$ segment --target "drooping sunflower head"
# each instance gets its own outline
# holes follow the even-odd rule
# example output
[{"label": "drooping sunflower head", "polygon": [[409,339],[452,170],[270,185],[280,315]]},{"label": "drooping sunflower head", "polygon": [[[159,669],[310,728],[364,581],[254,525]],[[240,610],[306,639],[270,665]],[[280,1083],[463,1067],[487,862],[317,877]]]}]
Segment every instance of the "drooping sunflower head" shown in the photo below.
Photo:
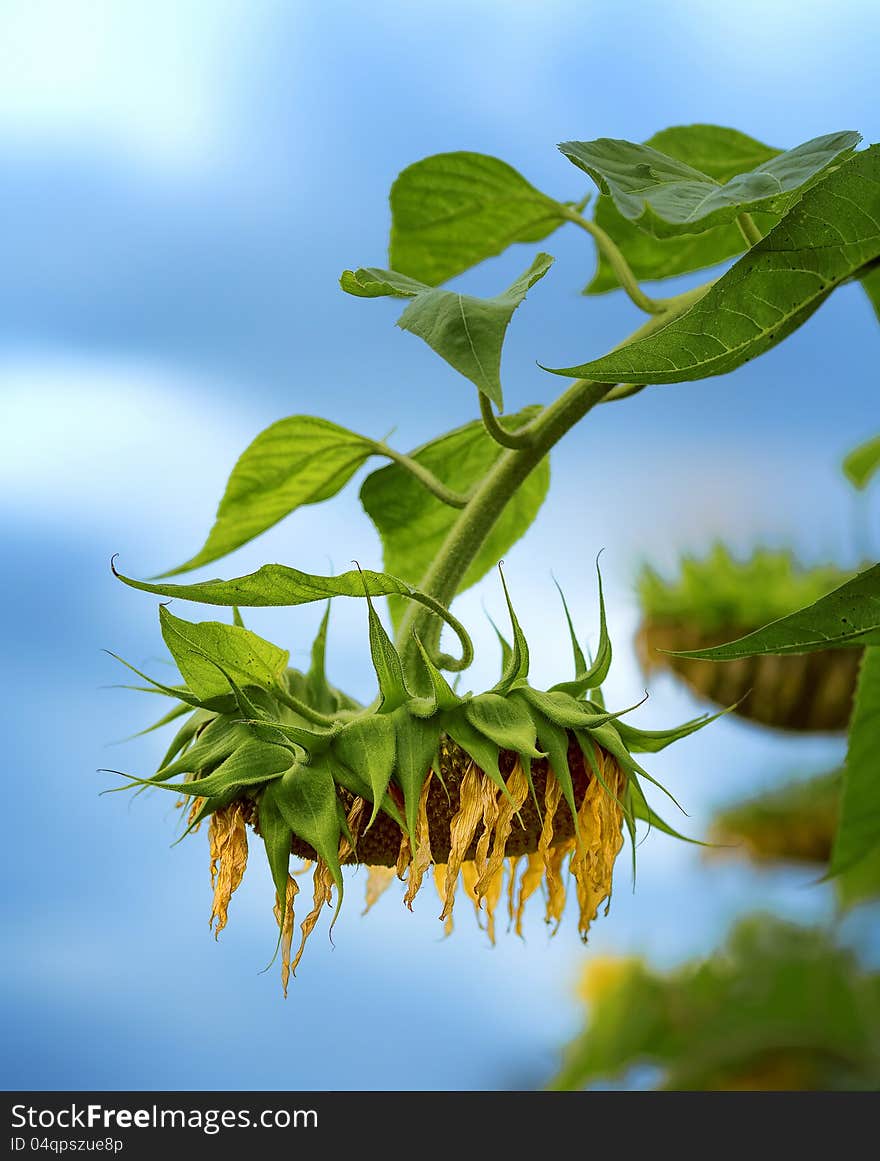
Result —
[{"label": "drooping sunflower head", "polygon": [[[556,930],[571,886],[577,899],[580,935],[585,939],[599,907],[610,900],[613,870],[626,828],[633,839],[638,821],[677,835],[648,805],[641,781],[654,781],[633,755],[659,749],[707,724],[705,716],[668,731],[641,731],[605,708],[601,690],[612,658],[600,583],[600,636],[595,660],[589,663],[571,631],[575,675],[543,691],[529,684],[529,648],[510,601],[511,643],[504,641],[502,675],[493,688],[478,694],[457,692],[417,640],[416,665],[408,670],[374,610],[366,587],[370,648],[379,688],[374,702],[363,707],[327,682],[324,661],[328,616],[324,616],[306,673],[288,667],[289,654],[236,623],[189,623],[160,608],[162,633],[186,684],[157,687],[178,703],[160,724],[183,718],[155,776],[130,783],[172,790],[187,806],[185,834],[207,820],[214,896],[210,921],[218,933],[226,924],[229,901],[245,873],[249,829],[261,839],[273,878],[284,988],[325,906],[342,904],[345,866],[367,865],[367,908],[396,876],[405,882],[404,902],[411,909],[424,883],[433,879],[441,900],[440,920],[450,928],[457,889],[461,883],[494,940],[496,910],[503,898],[510,926],[521,934],[525,902],[543,886],[546,921]],[[312,871],[311,905],[300,925],[300,945],[293,951],[294,913],[302,870]],[[292,855],[304,863],[293,873]]]}]

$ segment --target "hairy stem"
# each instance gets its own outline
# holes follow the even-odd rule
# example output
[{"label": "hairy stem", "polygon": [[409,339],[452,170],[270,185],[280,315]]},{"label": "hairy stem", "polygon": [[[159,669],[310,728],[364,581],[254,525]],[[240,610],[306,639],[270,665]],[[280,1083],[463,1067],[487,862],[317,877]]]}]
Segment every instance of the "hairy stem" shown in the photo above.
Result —
[{"label": "hairy stem", "polygon": [[[532,440],[528,446],[506,450],[474,489],[434,560],[419,584],[419,589],[433,597],[442,607],[450,604],[477,554],[509,501],[528,476],[559,440],[597,404],[609,397],[619,385],[580,379],[575,381],[554,403],[544,409],[528,427]],[[410,606],[402,619],[396,641],[411,672],[418,653],[414,635],[418,636],[431,654],[436,656],[442,624],[428,609]],[[629,343],[654,333],[687,309],[706,292],[710,282],[667,301],[662,313],[653,316],[624,342]],[[459,662],[455,668],[465,667]]]},{"label": "hairy stem", "polygon": [[489,435],[498,443],[507,448],[518,449],[531,446],[535,440],[532,431],[534,421],[518,431],[511,431],[504,427],[499,419],[494,413],[491,402],[483,392],[479,392],[479,398],[482,420]]},{"label": "hairy stem", "polygon": [[567,214],[567,219],[586,231],[594,240],[598,249],[608,262],[621,286],[634,304],[640,309],[649,314],[659,314],[666,308],[663,300],[652,299],[643,292],[628,262],[614,241],[600,226],[571,209]]},{"label": "hairy stem", "polygon": [[750,248],[762,240],[762,235],[755,223],[751,215],[747,211],[738,215],[736,221],[742,235]]},{"label": "hairy stem", "polygon": [[377,441],[372,444],[377,453],[384,456],[403,467],[433,495],[444,504],[459,509],[464,508],[468,502],[469,496],[449,488],[436,476],[428,469],[413,458],[390,447],[381,441]]}]

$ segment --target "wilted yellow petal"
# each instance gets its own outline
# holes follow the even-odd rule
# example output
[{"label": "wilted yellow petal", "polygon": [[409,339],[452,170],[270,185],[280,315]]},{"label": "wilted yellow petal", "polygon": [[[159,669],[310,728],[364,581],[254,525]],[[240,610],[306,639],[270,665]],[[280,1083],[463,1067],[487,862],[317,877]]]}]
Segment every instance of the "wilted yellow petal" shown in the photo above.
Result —
[{"label": "wilted yellow petal", "polygon": [[294,922],[294,901],[299,891],[299,887],[294,878],[288,875],[285,905],[283,916],[277,893],[274,911],[276,920],[281,928],[281,938],[280,947],[282,959],[281,977],[285,999],[287,994],[290,972],[290,959]]},{"label": "wilted yellow petal", "polygon": [[545,919],[548,924],[555,922],[556,926],[551,934],[555,934],[561,921],[565,904],[566,890],[562,874],[562,865],[567,854],[575,848],[575,840],[569,839],[551,848],[544,857],[544,869],[547,891]]},{"label": "wilted yellow petal", "polygon": [[503,865],[506,845],[512,829],[513,819],[522,806],[529,792],[529,783],[518,758],[506,782],[509,794],[498,796],[498,813],[496,821],[491,854],[481,874],[477,889],[479,894],[485,894],[489,884],[499,868]]},{"label": "wilted yellow petal", "polygon": [[416,851],[410,864],[407,889],[404,899],[406,905],[411,911],[413,901],[421,886],[424,875],[432,861],[427,810],[427,803],[432,774],[430,769],[420,792],[416,831]]},{"label": "wilted yellow petal", "polygon": [[412,860],[412,856],[409,839],[405,832],[402,834],[396,866],[396,875],[400,880],[404,880],[407,868]]},{"label": "wilted yellow petal", "polygon": [[499,811],[498,796],[501,792],[494,782],[488,777],[484,775],[481,786],[482,814],[482,824],[483,828],[477,843],[474,862],[476,868],[480,874],[485,871],[488,861],[488,853]]},{"label": "wilted yellow petal", "polygon": [[[440,864],[435,864],[433,870],[434,881],[438,896],[442,904],[445,898],[445,885],[446,867]],[[444,936],[447,937],[452,934],[454,927],[452,914],[450,913],[446,918],[444,922]]]},{"label": "wilted yellow petal", "polygon": [[[200,828],[201,823],[195,821],[204,805],[207,800],[203,797],[197,797],[191,800],[191,804],[187,819],[187,825],[191,828],[192,833],[196,833]],[[178,805],[183,806],[186,800],[179,800]],[[213,883],[213,869],[212,871],[212,885]]]},{"label": "wilted yellow petal", "polygon": [[467,850],[471,843],[482,816],[481,778],[485,777],[471,761],[461,783],[460,788],[459,810],[450,822],[450,851],[448,857],[446,872],[445,903],[440,918],[445,919],[452,910],[459,870]]},{"label": "wilted yellow petal", "polygon": [[537,889],[540,885],[544,874],[544,865],[543,856],[537,851],[529,854],[520,881],[519,896],[516,911],[516,917],[515,930],[517,935],[522,936],[522,924],[525,903]]},{"label": "wilted yellow petal", "polygon": [[354,852],[356,848],[367,805],[366,800],[359,796],[354,798],[353,802],[347,814],[347,822],[354,844],[354,848],[346,836],[342,835],[339,842],[338,855],[340,863],[345,863]]},{"label": "wilted yellow petal", "polygon": [[484,896],[482,896],[486,904],[487,924],[486,929],[491,944],[495,946],[495,910],[502,892],[505,867],[503,862],[490,881]]},{"label": "wilted yellow petal", "polygon": [[216,811],[210,816],[209,831],[209,841],[211,864],[211,876],[214,892],[209,927],[213,927],[216,919],[215,937],[226,926],[228,906],[232,895],[239,885],[246,869],[248,853],[247,830],[241,803],[235,802]]},{"label": "wilted yellow petal", "polygon": [[313,866],[313,860],[308,859],[304,859],[301,865],[297,869],[290,871],[290,874],[297,877],[307,873]]},{"label": "wilted yellow petal", "polygon": [[306,942],[316,924],[323,906],[331,900],[333,881],[329,866],[319,857],[315,864],[313,880],[314,887],[313,896],[313,908],[301,925],[301,943],[294,959],[289,970],[294,973],[302,956]]},{"label": "wilted yellow petal", "polygon": [[518,865],[522,856],[514,856],[506,860],[508,868],[509,874],[507,894],[507,906],[509,926],[513,924],[515,915],[516,891],[516,878]]},{"label": "wilted yellow petal", "polygon": [[375,904],[396,876],[396,871],[394,867],[376,866],[370,866],[368,872],[365,899],[365,907],[362,914],[366,914]]},{"label": "wilted yellow petal", "polygon": [[571,870],[576,880],[579,906],[579,929],[582,939],[586,940],[589,927],[601,903],[606,899],[610,902],[614,863],[623,843],[622,824],[622,810],[614,795],[620,796],[625,787],[625,775],[613,758],[596,746],[596,759],[605,787],[594,774],[589,780],[584,798],[578,812],[578,820],[583,841],[581,848],[572,853]]},{"label": "wilted yellow petal", "polygon": [[468,860],[461,863],[461,882],[465,892],[473,904],[478,926],[482,927],[480,908],[481,908],[481,898],[476,891],[476,886],[479,875],[474,861]]}]

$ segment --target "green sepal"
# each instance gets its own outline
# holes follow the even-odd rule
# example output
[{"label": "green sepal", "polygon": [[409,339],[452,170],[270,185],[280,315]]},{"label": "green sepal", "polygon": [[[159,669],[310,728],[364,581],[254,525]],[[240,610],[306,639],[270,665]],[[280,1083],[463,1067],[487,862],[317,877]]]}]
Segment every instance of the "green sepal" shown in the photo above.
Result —
[{"label": "green sepal", "polygon": [[251,740],[240,746],[207,777],[184,783],[171,783],[154,779],[144,779],[119,771],[113,771],[135,783],[145,786],[155,786],[178,793],[194,796],[214,797],[222,795],[234,787],[253,785],[278,777],[291,767],[292,757],[290,751],[282,747]]},{"label": "green sepal", "polygon": [[338,891],[338,898],[334,919],[338,915],[343,893],[343,883],[338,851],[341,831],[337,809],[337,792],[330,761],[324,755],[309,765],[296,763],[286,771],[278,786],[276,800],[283,819],[297,837],[312,847],[328,866]]},{"label": "green sepal", "polygon": [[499,767],[499,746],[493,742],[473,726],[465,715],[463,706],[442,715],[442,728],[461,749],[465,751],[476,764],[504,793],[510,800],[511,796]]},{"label": "green sepal", "polygon": [[229,674],[241,684],[253,685],[268,690],[274,688],[289,662],[289,653],[246,629],[221,622],[189,622],[173,615],[165,605],[160,605],[159,614],[162,636],[188,687],[197,697],[210,698],[224,695]]},{"label": "green sepal", "polygon": [[401,659],[394,645],[374,609],[368,588],[365,582],[364,589],[368,612],[370,649],[373,665],[378,681],[381,701],[380,712],[390,713],[409,699],[410,695],[406,686]]},{"label": "green sepal", "polygon": [[728,713],[728,708],[712,715],[706,714],[690,720],[675,728],[664,730],[642,730],[621,721],[617,723],[617,731],[626,748],[632,753],[657,753],[673,743],[693,734]]},{"label": "green sepal", "polygon": [[304,678],[304,700],[315,709],[323,713],[332,713],[339,708],[337,701],[326,677],[326,643],[331,604],[329,599],[311,650],[311,660],[310,667]]},{"label": "green sepal", "polygon": [[563,795],[571,813],[575,829],[575,836],[579,847],[582,841],[574,796],[573,783],[568,760],[569,739],[567,730],[545,716],[535,706],[527,705],[534,725],[537,740],[545,749],[550,767],[561,786]]},{"label": "green sepal", "polygon": [[213,720],[213,715],[203,710],[196,710],[191,714],[174,735],[159,765],[160,770],[172,762],[182,752],[186,752],[201,726]]},{"label": "green sepal", "polygon": [[535,746],[535,727],[527,708],[512,698],[506,698],[494,693],[484,693],[464,704],[464,713],[469,723],[502,749],[509,749],[528,759],[546,757]]},{"label": "green sepal", "polygon": [[394,723],[390,714],[376,714],[349,722],[335,737],[332,746],[334,756],[347,767],[365,776],[370,789],[369,798],[374,805],[367,829],[373,824],[381,808],[394,770],[396,753]]},{"label": "green sepal", "polygon": [[265,730],[273,730],[284,738],[285,742],[292,743],[304,751],[308,760],[312,760],[315,756],[324,753],[332,743],[339,730],[339,726],[329,730],[320,730],[313,727],[307,728],[281,721],[260,719],[245,724],[261,727]]},{"label": "green sepal", "polygon": [[[612,648],[610,636],[608,632],[602,578],[597,559],[598,592],[600,621],[600,637],[595,659],[591,666],[577,673],[573,681],[558,683],[552,687],[550,692],[564,692],[576,697],[582,696],[591,690],[598,689],[606,679],[612,659]],[[583,661],[583,654],[578,649],[570,619],[569,623],[577,663],[578,653]]]},{"label": "green sepal", "polygon": [[194,774],[203,769],[214,768],[233,754],[238,747],[250,740],[251,736],[248,730],[240,723],[232,722],[226,717],[216,717],[202,732],[198,738],[181,756],[159,768],[153,777],[158,781],[164,781],[188,773]]},{"label": "green sepal", "polygon": [[437,718],[425,719],[412,716],[404,705],[392,712],[391,719],[394,726],[397,752],[396,777],[404,796],[406,827],[412,849],[415,850],[416,831],[419,799],[428,771],[434,763],[439,741],[440,726]]},{"label": "green sepal", "polygon": [[575,677],[588,671],[588,664],[577,638],[571,616],[563,590],[554,576],[554,581],[562,603],[570,638],[573,658]]},{"label": "green sepal", "polygon": [[186,827],[171,846],[176,846],[197,829],[199,825],[213,814],[229,805],[241,796],[238,788],[234,788],[225,794],[206,799],[191,820],[187,820]]},{"label": "green sepal", "polygon": [[192,708],[188,703],[182,702],[177,706],[173,707],[159,719],[155,722],[141,730],[121,740],[127,741],[144,736],[171,723],[185,714],[191,713]]},{"label": "green sepal", "polygon": [[558,689],[545,693],[527,686],[519,686],[512,693],[511,697],[519,697],[537,709],[546,717],[557,724],[566,728],[594,729],[618,718],[638,707],[642,702],[617,712],[591,712],[590,703],[577,700],[569,694]]},{"label": "green sepal", "polygon": [[648,803],[636,776],[631,775],[627,782],[632,798],[632,812],[635,819],[646,822],[650,827],[682,841],[701,846],[708,847],[713,845],[689,837],[680,833],[663,820]]},{"label": "green sepal", "polygon": [[496,634],[501,650],[501,680],[511,661],[512,651],[512,646],[504,636],[491,616],[487,611],[486,615]]},{"label": "green sepal", "polygon": [[501,679],[491,692],[503,695],[516,683],[525,681],[528,675],[530,659],[528,645],[517,618],[501,567],[498,566],[511,624],[513,640],[510,654],[504,667]]},{"label": "green sepal", "polygon": [[589,731],[575,731],[582,749],[586,756],[590,757],[592,753],[587,743],[591,737],[605,750],[615,758],[620,766],[629,774],[639,774],[663,792],[683,814],[686,813],[670,791],[661,784],[642,767],[635,760],[622,741],[620,735],[614,725],[608,724]]},{"label": "green sepal", "polygon": [[230,698],[226,696],[219,698],[203,699],[197,696],[185,687],[177,687],[169,686],[157,681],[138,669],[121,657],[111,651],[107,650],[108,654],[127,668],[149,683],[152,688],[150,692],[155,691],[181,701],[194,708],[203,709],[212,709],[221,711],[231,705]]},{"label": "green sepal", "polygon": [[283,818],[277,801],[280,782],[268,783],[258,800],[259,827],[275,889],[280,911],[279,932],[273,956],[266,970],[270,967],[276,956],[281,942],[286,904],[290,857],[291,853],[292,831]]},{"label": "green sepal", "polygon": [[425,670],[430,680],[433,697],[424,699],[411,699],[409,706],[410,712],[419,717],[430,717],[435,713],[449,710],[462,703],[464,699],[455,692],[431,658],[417,634],[414,634],[414,639],[420,653]]},{"label": "green sepal", "polygon": [[[625,792],[623,799],[608,785],[601,773],[596,757],[594,747],[589,742],[593,736],[592,732],[575,730],[574,733],[584,758],[594,776],[603,788],[618,804],[626,818],[628,809],[627,798]],[[625,763],[618,759],[627,771],[628,779],[633,776],[632,763]],[[613,752],[607,747],[603,746],[609,753]]]}]

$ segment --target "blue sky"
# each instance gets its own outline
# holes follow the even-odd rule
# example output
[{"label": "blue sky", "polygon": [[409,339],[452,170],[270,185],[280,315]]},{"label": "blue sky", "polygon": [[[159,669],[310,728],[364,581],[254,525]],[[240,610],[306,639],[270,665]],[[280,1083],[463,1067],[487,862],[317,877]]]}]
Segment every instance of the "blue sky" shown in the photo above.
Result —
[{"label": "blue sky", "polygon": [[[626,15],[618,3],[332,3],[7,0],[0,16],[0,160],[3,170],[4,261],[0,270],[0,507],[5,562],[7,751],[13,810],[6,840],[4,1001],[10,1040],[3,1067],[7,1088],[486,1088],[541,1083],[580,1017],[570,989],[588,954],[644,950],[666,963],[712,946],[733,916],[758,904],[805,917],[827,917],[831,898],[800,872],[758,875],[730,863],[706,872],[696,852],[653,835],[642,848],[636,894],[622,872],[610,918],[597,923],[586,952],[568,922],[550,943],[536,914],[522,943],[508,936],[490,950],[462,906],[454,938],[443,943],[427,901],[411,917],[390,894],[363,920],[352,897],[330,945],[319,928],[285,1004],[274,974],[258,975],[273,945],[269,879],[256,857],[218,946],[208,935],[207,853],[199,837],[170,851],[174,821],[164,799],[100,797],[99,765],[148,772],[160,749],[155,736],[107,749],[151,718],[154,700],[103,686],[125,679],[101,648],[163,671],[155,600],[119,587],[107,570],[113,551],[131,574],[150,575],[189,556],[201,543],[232,462],[257,431],[285,414],[315,413],[409,448],[473,417],[470,389],[420,343],[394,329],[394,305],[346,299],[336,282],[343,267],[384,263],[390,182],[404,165],[434,151],[463,148],[499,155],[552,195],[580,197],[586,183],[553,147],[558,140],[614,135],[639,140],[670,124],[717,121],[782,147],[842,127],[880,138],[872,78],[880,15],[867,3],[641,3]],[[858,286],[845,287],[789,342],[727,378],[649,391],[596,413],[555,452],[551,495],[535,527],[507,559],[507,575],[535,653],[535,680],[555,680],[566,649],[549,573],[558,575],[585,635],[595,634],[594,554],[603,546],[612,630],[619,647],[608,693],[615,704],[631,704],[643,690],[630,645],[637,618],[630,582],[642,558],[670,568],[681,551],[702,549],[719,532],[742,552],[757,543],[792,544],[804,559],[855,563],[878,513],[876,496],[857,506],[837,470],[845,450],[877,430],[876,367],[880,331]],[[505,352],[504,381],[510,408],[551,399],[559,384],[534,364],[565,365],[600,353],[638,324],[637,311],[618,294],[587,300],[577,293],[593,269],[586,238],[564,229],[547,243],[558,261],[515,318]],[[729,719],[655,759],[651,767],[685,802],[695,834],[714,805],[790,773],[819,771],[842,756],[840,739],[789,740]],[[272,559],[320,573],[353,559],[379,567],[380,550],[351,485],[338,499],[292,518],[220,566],[230,576]],[[335,613],[330,659],[335,679],[361,697],[371,693],[362,609],[352,602]],[[482,605],[501,615],[500,593],[490,578],[459,602],[482,648],[472,684],[490,680],[496,662]],[[255,611],[248,623],[303,656],[315,624],[312,610]],[[640,719],[650,725],[685,719],[703,707],[661,677]],[[512,251],[460,280],[476,293],[497,292],[526,263]]]}]

